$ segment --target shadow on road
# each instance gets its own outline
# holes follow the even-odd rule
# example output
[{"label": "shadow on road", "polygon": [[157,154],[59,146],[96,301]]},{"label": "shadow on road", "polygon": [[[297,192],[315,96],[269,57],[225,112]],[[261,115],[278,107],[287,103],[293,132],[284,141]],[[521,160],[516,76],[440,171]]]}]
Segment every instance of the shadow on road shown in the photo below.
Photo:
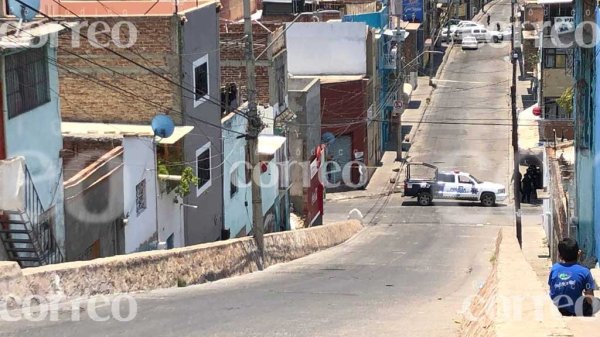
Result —
[{"label": "shadow on road", "polygon": [[[487,208],[483,206],[478,202],[460,202],[441,201],[437,201],[432,204],[432,206],[453,207],[476,207]],[[429,207],[427,206],[423,206],[419,205],[416,199],[413,201],[403,201],[401,206],[406,206]],[[500,208],[507,207],[507,204],[496,204],[493,208]]]}]

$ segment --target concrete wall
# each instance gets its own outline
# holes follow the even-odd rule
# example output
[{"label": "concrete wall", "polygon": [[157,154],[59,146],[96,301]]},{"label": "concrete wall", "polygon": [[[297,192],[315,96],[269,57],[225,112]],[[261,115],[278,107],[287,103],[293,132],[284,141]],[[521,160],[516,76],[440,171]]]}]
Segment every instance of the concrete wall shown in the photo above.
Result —
[{"label": "concrete wall", "polygon": [[288,95],[289,99],[289,109],[297,115],[295,123],[289,123],[290,160],[293,164],[290,168],[291,185],[290,192],[290,198],[295,210],[306,217],[309,211],[309,207],[310,181],[310,163],[315,159],[316,149],[321,143],[321,113],[320,90],[320,80],[317,78],[290,78]]},{"label": "concrete wall", "polygon": [[[154,248],[156,238],[153,238],[157,231],[157,212],[156,208],[157,204],[156,195],[156,173],[154,153],[154,146],[150,137],[124,137],[123,142],[123,180],[124,202],[124,212],[127,222],[124,227],[125,239],[125,253],[130,253],[142,250],[146,250]],[[145,200],[146,208],[138,210],[136,206],[136,186],[145,180]]]},{"label": "concrete wall", "polygon": [[185,246],[184,229],[182,201],[177,195],[174,190],[169,192],[160,189],[160,183],[159,186],[159,193],[157,202],[158,214],[158,223],[159,227],[158,232],[158,238],[159,242],[164,243],[166,248],[167,241],[172,234],[173,236],[173,248]]},{"label": "concrete wall", "polygon": [[573,85],[573,78],[565,73],[565,69],[544,69],[543,74],[544,78],[543,79],[543,93],[545,97],[559,97],[563,94],[565,90]]},{"label": "concrete wall", "polygon": [[[224,214],[224,227],[230,231],[230,237],[232,238],[244,236],[252,230],[252,191],[250,185],[246,186],[246,170],[245,166],[247,141],[243,138],[238,138],[239,134],[228,131],[223,131],[223,149],[224,153],[223,172],[223,203],[225,211]],[[222,123],[223,127],[230,130],[240,132],[245,132],[248,120],[242,116],[231,112],[229,115],[223,118]],[[232,169],[236,169],[239,182],[237,186],[238,191],[232,197],[230,184]]]},{"label": "concrete wall", "polygon": [[351,22],[321,22],[317,23],[294,23],[286,32],[288,56],[288,72],[296,76],[307,75],[358,75],[366,73],[366,47],[367,27],[365,23]]},{"label": "concrete wall", "polygon": [[261,189],[262,211],[264,215],[269,211],[274,204],[279,195],[279,176],[280,174],[276,159],[274,158],[266,163],[268,164],[267,171],[260,175]]},{"label": "concrete wall", "polygon": [[[533,270],[525,258],[511,230],[503,229],[498,238],[496,251],[491,258],[492,264],[492,269],[484,285],[474,297],[468,310],[464,313],[459,332],[460,337],[500,337],[561,336],[567,337],[573,335],[567,328],[565,323]],[[515,282],[515,275],[518,275],[518,282]]]},{"label": "concrete wall", "polygon": [[[6,152],[7,158],[19,156],[25,157],[27,167],[32,176],[32,179],[43,207],[47,210],[54,206],[56,212],[55,219],[55,236],[60,246],[64,251],[64,200],[63,191],[62,160],[59,153],[62,148],[61,117],[61,100],[58,92],[59,84],[58,68],[50,61],[48,67],[50,98],[49,102],[17,116],[9,120],[5,97],[3,98],[2,115],[4,119]],[[47,45],[47,54],[49,59],[56,59],[56,48]],[[6,89],[4,70],[2,70],[2,86]],[[4,69],[4,57],[2,57],[2,69]]]},{"label": "concrete wall", "polygon": [[[68,298],[101,294],[128,292],[174,287],[180,282],[195,284],[257,271],[257,250],[253,239],[248,237],[220,242],[210,243],[164,251],[155,251],[98,259],[88,262],[75,262],[45,266],[20,270],[16,263],[0,262],[0,298],[10,293],[22,297],[32,294],[48,296],[57,294],[57,281],[60,286],[60,293]],[[362,229],[362,225],[355,220],[333,224],[300,230],[269,234],[265,236],[265,267],[289,261],[343,243]]]},{"label": "concrete wall", "polygon": [[[109,152],[65,182],[65,224],[66,232],[65,239],[66,245],[65,256],[67,261],[72,261],[110,256],[124,253],[124,240],[122,230],[123,209],[124,205],[123,198],[123,147],[118,147]],[[99,249],[92,252],[92,247],[97,240]]]},{"label": "concrete wall", "polygon": [[186,245],[220,240],[223,227],[223,191],[222,166],[223,154],[221,137],[222,133],[220,128],[208,125],[206,122],[219,126],[221,122],[219,66],[219,44],[218,15],[215,2],[199,9],[185,12],[188,21],[183,25],[176,23],[182,43],[180,52],[182,60],[181,64],[182,80],[183,87],[193,88],[193,62],[203,57],[208,56],[209,82],[209,99],[196,106],[192,93],[183,93],[184,101],[183,108],[186,125],[194,125],[194,131],[186,136],[184,142],[184,159],[196,171],[197,162],[196,151],[210,142],[211,170],[211,179],[210,186],[198,195],[197,190],[193,187],[189,196],[185,198],[186,203],[199,206],[197,209],[185,207],[185,233]]}]

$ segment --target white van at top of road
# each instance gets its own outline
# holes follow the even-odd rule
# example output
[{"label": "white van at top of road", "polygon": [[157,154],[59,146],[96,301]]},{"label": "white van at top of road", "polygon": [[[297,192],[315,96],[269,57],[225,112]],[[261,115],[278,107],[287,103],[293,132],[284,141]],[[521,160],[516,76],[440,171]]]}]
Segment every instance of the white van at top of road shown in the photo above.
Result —
[{"label": "white van at top of road", "polygon": [[464,21],[459,21],[458,24],[447,27],[442,29],[441,34],[442,40],[446,39],[449,30],[449,34],[452,38],[456,31],[464,28],[475,27],[484,27],[484,26],[472,21],[468,21],[462,20]]},{"label": "white van at top of road", "polygon": [[471,36],[476,37],[477,41],[498,43],[499,41],[503,40],[503,36],[500,32],[488,30],[483,27],[470,27],[457,30],[454,35],[455,40],[462,41],[463,36]]}]

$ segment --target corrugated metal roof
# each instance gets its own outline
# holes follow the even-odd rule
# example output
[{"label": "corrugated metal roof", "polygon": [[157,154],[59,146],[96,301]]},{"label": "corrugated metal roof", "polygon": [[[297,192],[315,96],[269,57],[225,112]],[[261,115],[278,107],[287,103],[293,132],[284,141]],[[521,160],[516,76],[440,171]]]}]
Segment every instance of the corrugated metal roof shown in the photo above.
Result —
[{"label": "corrugated metal roof", "polygon": [[[62,136],[67,136],[83,138],[122,138],[126,136],[153,137],[154,134],[150,125],[119,124],[107,123],[70,122],[61,122]],[[193,130],[194,126],[176,126],[173,135],[167,138],[158,139],[158,144],[174,144],[187,134]]]}]

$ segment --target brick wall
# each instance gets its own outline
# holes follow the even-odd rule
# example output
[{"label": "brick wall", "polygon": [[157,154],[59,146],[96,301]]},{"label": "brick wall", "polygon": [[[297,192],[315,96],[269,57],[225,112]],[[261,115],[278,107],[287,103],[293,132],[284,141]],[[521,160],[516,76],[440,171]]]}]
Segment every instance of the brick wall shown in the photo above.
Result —
[{"label": "brick wall", "polygon": [[[271,48],[260,57],[256,66],[256,75],[257,97],[259,104],[274,104],[273,99],[277,94],[270,92],[270,84],[274,79],[277,69],[273,69],[274,58],[279,56],[285,49],[285,37],[279,37],[283,30],[283,25],[280,23],[272,23],[266,22],[262,23],[271,33],[261,26],[253,23],[254,54],[256,58],[267,46],[273,39],[278,38]],[[247,81],[246,74],[244,51],[244,25],[237,23],[223,23],[220,27],[220,33],[221,47],[220,51],[221,59],[221,82],[223,85],[227,83],[237,83],[241,97],[246,97],[245,85]]]},{"label": "brick wall", "polygon": [[[166,112],[172,109],[181,111],[177,86],[166,81],[146,70],[100,47],[93,46],[89,40],[69,31],[63,31],[59,37],[58,59],[62,117],[66,121],[94,121],[132,123],[148,123],[157,112]],[[123,20],[119,17],[81,18],[90,25],[99,20],[107,23],[108,27],[119,33],[121,46],[117,45],[101,32],[96,34],[99,43],[109,43],[109,48],[157,72],[174,81],[179,82],[179,69],[176,43],[177,39],[172,17],[147,16],[149,17],[128,17],[127,20],[133,24],[137,33],[133,46],[129,48],[122,48],[133,36],[124,24],[118,30],[116,23]],[[88,37],[88,27],[83,26],[79,32]],[[86,61],[75,55],[81,56],[97,64]],[[171,111],[176,121],[180,118]],[[116,73],[127,74],[126,78]],[[114,73],[102,67],[109,67]],[[72,43],[78,40],[80,45]]]},{"label": "brick wall", "polygon": [[[369,79],[360,79],[356,80],[333,83],[321,83],[321,133],[330,132],[337,136],[346,135],[351,135],[352,139],[352,151],[364,152],[364,158],[369,158],[367,138],[367,116],[369,89]],[[355,168],[352,172],[352,180],[357,183],[359,179],[358,172]],[[348,124],[341,126],[337,126],[341,123]]]},{"label": "brick wall", "polygon": [[[220,16],[222,19],[234,21],[239,20],[243,18],[243,0],[220,0],[222,8],[220,12]],[[257,8],[257,1],[251,1],[251,12],[254,13]]]}]

